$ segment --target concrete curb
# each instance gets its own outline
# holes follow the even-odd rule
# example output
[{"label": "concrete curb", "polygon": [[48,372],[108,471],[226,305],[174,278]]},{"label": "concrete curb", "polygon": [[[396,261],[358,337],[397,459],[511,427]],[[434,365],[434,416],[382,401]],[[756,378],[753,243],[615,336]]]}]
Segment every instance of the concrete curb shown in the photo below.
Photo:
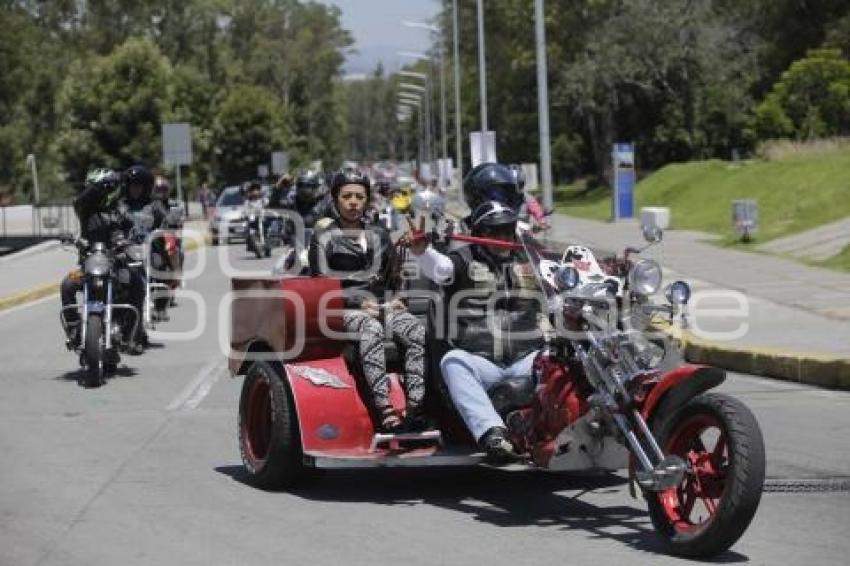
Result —
[{"label": "concrete curb", "polygon": [[[58,294],[61,280],[53,282],[47,283],[16,293],[6,296],[0,298],[0,311],[2,311],[31,302],[35,301],[55,293]],[[184,250],[184,254],[208,245],[210,241],[210,234],[205,234],[204,242],[200,243],[196,240],[189,240],[185,243]]]},{"label": "concrete curb", "polygon": [[43,242],[28,247],[19,251],[8,254],[4,256],[0,257],[0,265],[46,251],[60,246],[60,240],[51,240]]},{"label": "concrete curb", "polygon": [[807,353],[772,350],[768,348],[736,348],[713,342],[702,340],[685,331],[657,325],[657,329],[669,335],[679,344],[685,358],[689,362],[714,366],[728,370],[828,388],[850,390],[850,359],[815,353]]}]

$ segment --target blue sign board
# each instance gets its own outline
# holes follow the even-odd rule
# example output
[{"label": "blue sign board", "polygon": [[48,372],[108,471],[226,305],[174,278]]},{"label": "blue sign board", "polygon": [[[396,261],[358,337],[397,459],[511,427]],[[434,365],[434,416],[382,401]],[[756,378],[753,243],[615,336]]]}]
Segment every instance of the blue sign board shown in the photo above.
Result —
[{"label": "blue sign board", "polygon": [[612,215],[614,220],[634,217],[634,189],[636,177],[634,167],[634,145],[630,143],[616,143],[613,148],[612,157],[614,177],[614,184],[612,208]]}]

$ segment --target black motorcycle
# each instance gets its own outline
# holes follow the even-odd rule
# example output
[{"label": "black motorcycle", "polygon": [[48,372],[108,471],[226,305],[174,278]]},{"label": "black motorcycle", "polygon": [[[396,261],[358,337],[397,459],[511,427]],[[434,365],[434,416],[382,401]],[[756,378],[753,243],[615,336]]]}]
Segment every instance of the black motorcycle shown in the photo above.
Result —
[{"label": "black motorcycle", "polygon": [[269,257],[272,249],[267,244],[265,240],[264,227],[264,210],[262,204],[256,204],[251,201],[246,201],[243,212],[243,217],[246,223],[246,251],[254,253],[258,259],[264,256]]},{"label": "black motorcycle", "polygon": [[90,243],[84,239],[78,239],[73,241],[79,251],[81,267],[74,275],[82,279],[82,302],[65,306],[60,313],[60,320],[67,334],[69,330],[66,314],[71,308],[80,313],[81,324],[79,344],[68,341],[68,347],[78,352],[80,365],[85,371],[79,382],[85,387],[97,387],[103,384],[107,375],[114,372],[120,360],[119,348],[126,345],[125,337],[135,336],[137,327],[140,322],[140,314],[137,309],[126,301],[130,275],[129,270],[135,263],[125,252],[125,242],[109,249],[103,242]]}]

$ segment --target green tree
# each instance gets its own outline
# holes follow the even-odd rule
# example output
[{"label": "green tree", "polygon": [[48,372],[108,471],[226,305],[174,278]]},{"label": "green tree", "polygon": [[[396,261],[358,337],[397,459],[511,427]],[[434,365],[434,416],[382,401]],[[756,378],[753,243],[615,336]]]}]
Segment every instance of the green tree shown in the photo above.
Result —
[{"label": "green tree", "polygon": [[135,163],[143,163],[152,167],[159,163],[161,154],[161,125],[170,109],[172,100],[172,70],[168,61],[150,40],[131,38],[109,55],[79,62],[70,71],[59,96],[58,104],[62,122],[56,143],[65,168],[73,180],[80,180],[88,168],[94,164],[116,167],[125,167]]},{"label": "green tree", "polygon": [[811,139],[828,136],[850,134],[850,63],[838,49],[811,50],[805,58],[793,63],[774,86],[766,98],[757,108],[755,114],[755,128],[759,139],[774,137],[792,136],[801,139]]},{"label": "green tree", "polygon": [[213,130],[213,147],[223,180],[228,183],[237,183],[256,176],[257,165],[269,163],[271,152],[290,145],[291,135],[287,127],[284,109],[273,93],[263,87],[244,85],[233,88],[222,103],[217,114]]}]

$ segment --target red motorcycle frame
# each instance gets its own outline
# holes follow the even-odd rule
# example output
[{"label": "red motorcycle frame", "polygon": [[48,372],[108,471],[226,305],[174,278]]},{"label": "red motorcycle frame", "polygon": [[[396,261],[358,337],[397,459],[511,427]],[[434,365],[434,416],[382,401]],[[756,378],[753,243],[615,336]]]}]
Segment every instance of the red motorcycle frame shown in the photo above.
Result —
[{"label": "red motorcycle frame", "polygon": [[[728,548],[743,534],[758,507],[764,476],[764,448],[757,422],[745,406],[731,397],[706,392],[726,379],[722,369],[687,364],[667,373],[647,371],[630,381],[629,388],[604,394],[605,384],[590,378],[578,360],[589,353],[564,342],[547,346],[534,361],[534,389],[518,392],[509,386],[489,393],[502,413],[517,447],[527,455],[528,466],[557,471],[628,469],[630,480],[639,486],[648,502],[650,516],[667,551],[686,556],[711,556]],[[295,277],[278,279],[233,279],[232,327],[230,369],[234,375],[245,375],[239,409],[238,435],[243,462],[257,485],[266,488],[289,487],[317,468],[472,465],[485,460],[449,402],[439,375],[429,375],[429,412],[438,430],[412,434],[377,434],[355,369],[345,355],[346,340],[329,338],[329,331],[342,332],[340,281],[330,278]],[[405,405],[398,374],[391,374],[391,401],[400,413]],[[520,244],[453,235],[456,240],[501,247],[515,247]]]}]

